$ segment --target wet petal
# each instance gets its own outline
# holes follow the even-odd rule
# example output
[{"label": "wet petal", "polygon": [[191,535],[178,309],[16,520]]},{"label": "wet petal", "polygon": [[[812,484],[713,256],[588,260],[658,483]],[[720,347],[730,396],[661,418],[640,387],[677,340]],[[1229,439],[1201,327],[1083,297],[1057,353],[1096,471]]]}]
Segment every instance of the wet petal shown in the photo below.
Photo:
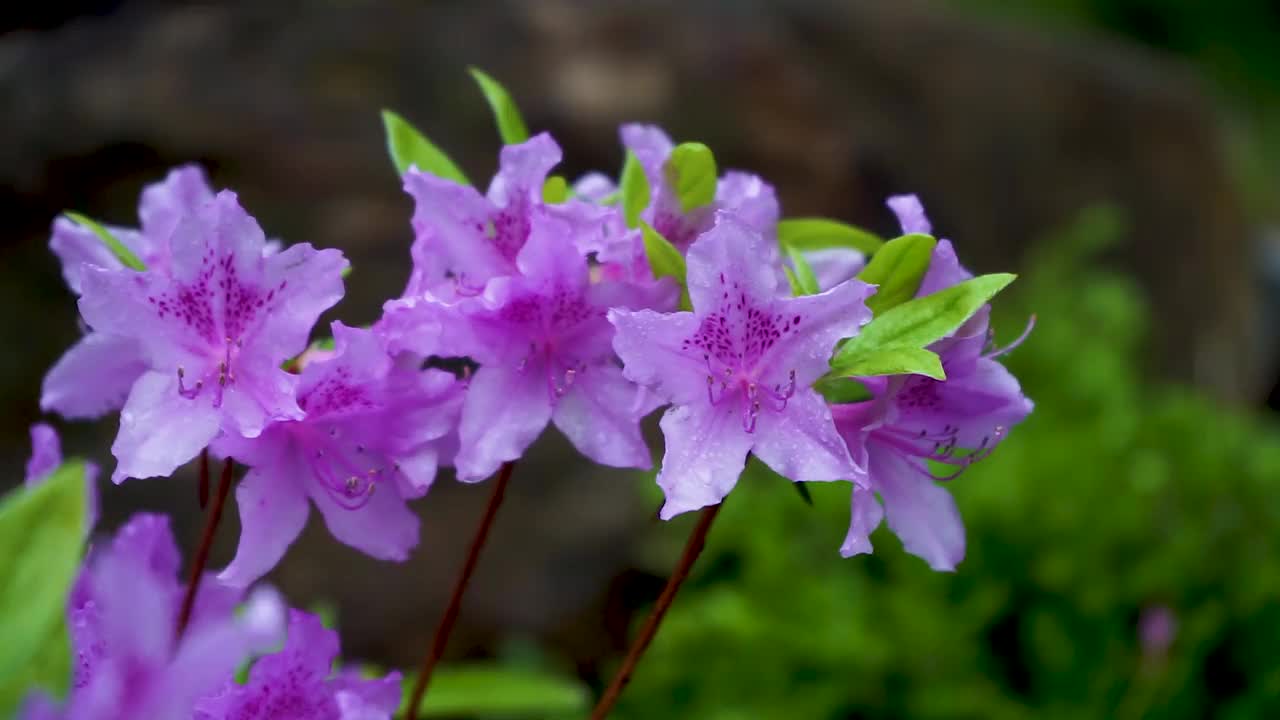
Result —
[{"label": "wet petal", "polygon": [[640,419],[655,408],[653,401],[634,384],[624,377],[621,369],[606,365],[589,368],[576,375],[570,388],[558,401],[553,416],[555,424],[583,455],[598,463],[615,467],[648,468],[651,464],[651,456],[640,430]]},{"label": "wet petal", "polygon": [[127,478],[142,478],[171,475],[178,467],[195,457],[211,441],[218,431],[219,418],[207,394],[191,400],[179,395],[177,377],[149,370],[136,382],[121,412],[119,433],[111,449],[118,462],[112,478],[117,483]]},{"label": "wet petal", "polygon": [[522,370],[495,365],[480,368],[472,378],[463,407],[459,430],[461,447],[455,462],[458,478],[465,481],[479,481],[495,473],[502,463],[519,458],[538,436],[550,420],[552,409],[545,369],[540,362],[532,362]]},{"label": "wet petal", "polygon": [[785,409],[776,412],[766,408],[759,413],[752,451],[757,457],[777,473],[794,481],[819,481],[842,480],[865,482],[865,472],[855,466],[844,441],[836,431],[831,412],[823,399],[811,389],[798,390],[787,402]]},{"label": "wet petal", "polygon": [[660,423],[665,438],[666,448],[657,482],[664,492],[666,499],[660,514],[664,521],[682,513],[719,503],[735,485],[745,466],[746,458],[754,438],[743,429],[741,414],[734,403],[723,403],[717,407],[709,404],[677,406],[667,411]]}]

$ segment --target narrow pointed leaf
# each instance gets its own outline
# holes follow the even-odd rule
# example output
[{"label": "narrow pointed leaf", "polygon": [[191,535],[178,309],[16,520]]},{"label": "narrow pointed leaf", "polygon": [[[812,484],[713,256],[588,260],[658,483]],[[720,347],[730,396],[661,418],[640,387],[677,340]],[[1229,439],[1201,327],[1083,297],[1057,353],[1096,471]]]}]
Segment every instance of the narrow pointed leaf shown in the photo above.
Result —
[{"label": "narrow pointed leaf", "polygon": [[396,113],[383,109],[382,116],[388,150],[398,174],[402,175],[411,166],[416,166],[418,170],[465,185],[471,184],[465,175],[447,155],[415,128]]},{"label": "narrow pointed leaf", "polygon": [[[821,292],[817,279],[812,268],[802,253],[794,248],[787,247],[786,251],[794,267],[793,293],[797,296],[804,295],[815,295]],[[789,268],[787,277],[791,278],[791,273]]]},{"label": "narrow pointed leaf", "polygon": [[567,182],[564,177],[557,175],[551,175],[546,180],[542,189],[542,195],[544,203],[553,204],[557,204],[565,202],[570,197],[570,190]]},{"label": "narrow pointed leaf", "polygon": [[62,654],[66,643],[65,602],[81,560],[86,518],[85,466],[80,462],[68,462],[43,482],[33,487],[19,487],[0,499],[0,636],[5,640],[0,645],[0,715],[7,718],[32,685],[58,689],[69,669],[69,654]]},{"label": "narrow pointed leaf", "polygon": [[717,182],[717,168],[715,159],[710,149],[702,143],[688,142],[674,147],[663,168],[667,185],[673,189],[680,203],[682,211],[686,213],[694,209],[708,205],[714,200]]},{"label": "narrow pointed leaf", "polygon": [[876,316],[914,297],[928,268],[936,238],[921,234],[910,234],[891,240],[878,250],[857,277],[865,282],[878,286],[876,293],[867,300],[867,305]]},{"label": "narrow pointed leaf", "polygon": [[780,221],[778,228],[779,239],[785,246],[801,250],[814,250],[836,248],[853,248],[867,255],[873,255],[884,245],[884,241],[873,233],[838,221],[822,218],[791,218]]},{"label": "narrow pointed leaf", "polygon": [[473,67],[468,70],[478,84],[493,112],[503,144],[516,144],[524,142],[530,137],[527,127],[510,93],[499,83],[490,76],[477,68]]},{"label": "narrow pointed leaf", "polygon": [[681,254],[663,235],[646,223],[641,222],[642,234],[646,255],[654,278],[673,277],[681,287],[681,309],[689,309],[690,303],[687,288],[687,270],[685,258]]},{"label": "narrow pointed leaf", "polygon": [[843,377],[865,377],[908,374],[915,374],[927,376],[937,380],[945,380],[946,376],[939,357],[936,353],[920,347],[880,347],[845,358],[838,364],[833,364],[832,375]]},{"label": "narrow pointed leaf", "polygon": [[146,267],[139,257],[109,231],[106,227],[82,214],[71,211],[67,211],[63,214],[76,223],[93,232],[123,265],[136,271],[145,271]]},{"label": "narrow pointed leaf", "polygon": [[[893,363],[920,360],[905,357],[901,353],[908,350],[923,348],[951,334],[1015,279],[1015,275],[1004,273],[979,276],[932,294],[905,302],[876,317],[855,336],[843,344],[832,360],[832,375],[849,376],[893,373],[868,373],[866,368],[893,367]],[[909,371],[925,374],[917,368]]]},{"label": "narrow pointed leaf", "polygon": [[627,151],[620,179],[620,185],[619,190],[621,194],[624,217],[627,226],[633,228],[638,226],[640,215],[649,204],[651,199],[651,192],[648,180],[638,159],[632,151]]}]

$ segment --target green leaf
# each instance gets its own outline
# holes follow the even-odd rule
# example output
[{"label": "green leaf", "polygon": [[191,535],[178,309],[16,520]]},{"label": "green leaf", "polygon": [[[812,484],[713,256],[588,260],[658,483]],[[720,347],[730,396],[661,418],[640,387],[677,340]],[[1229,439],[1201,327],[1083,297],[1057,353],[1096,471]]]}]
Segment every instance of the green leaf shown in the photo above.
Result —
[{"label": "green leaf", "polygon": [[841,376],[867,377],[889,375],[914,374],[927,376],[937,380],[945,380],[946,376],[939,357],[936,353],[926,349],[917,347],[880,347],[842,359],[839,365],[833,364],[833,372]]},{"label": "green leaf", "polygon": [[884,241],[873,233],[838,221],[822,218],[793,218],[780,221],[778,227],[779,240],[784,246],[801,250],[814,250],[836,248],[850,248],[855,249],[867,255],[873,255],[884,245]]},{"label": "green leaf", "polygon": [[528,140],[529,134],[524,121],[514,101],[508,91],[498,82],[478,68],[470,67],[469,71],[481,89],[494,114],[500,136],[504,144],[518,144]]},{"label": "green leaf", "polygon": [[146,266],[137,256],[104,226],[82,214],[70,210],[63,213],[72,221],[93,232],[123,265],[137,271],[146,271]]},{"label": "green leaf", "polygon": [[867,305],[876,316],[912,298],[916,293],[927,270],[936,241],[933,237],[921,234],[910,234],[890,240],[872,256],[871,260],[858,276],[862,281],[878,286],[876,293],[867,300]]},{"label": "green leaf", "polygon": [[403,175],[410,166],[415,166],[421,171],[465,185],[471,185],[465,175],[447,155],[399,115],[389,110],[383,109],[382,116],[389,154],[398,173]]},{"label": "green leaf", "polygon": [[627,151],[620,179],[620,189],[625,221],[627,226],[633,228],[638,226],[640,213],[650,204],[651,194],[649,183],[642,166],[633,152]]},{"label": "green leaf", "polygon": [[789,279],[792,283],[793,294],[797,296],[806,295],[815,295],[821,292],[814,272],[801,251],[788,247],[786,251],[794,266],[794,275],[791,268],[785,268]]},{"label": "green leaf", "polygon": [[[576,680],[542,671],[508,668],[485,664],[468,664],[439,667],[432,676],[430,685],[419,709],[421,717],[488,716],[544,718],[582,713],[589,708],[590,696],[588,690]],[[408,675],[404,680],[404,696],[397,717],[406,710],[414,678]]]},{"label": "green leaf", "polygon": [[565,202],[570,197],[570,190],[565,178],[558,175],[551,175],[546,180],[542,189],[542,197],[544,202],[550,204],[557,204]]},{"label": "green leaf", "polygon": [[1004,273],[979,276],[932,294],[905,302],[878,316],[839,349],[832,361],[832,374],[839,376],[860,376],[909,372],[934,376],[925,367],[941,372],[940,366],[933,368],[934,360],[916,352],[953,332],[1015,279],[1015,275]]},{"label": "green leaf", "polygon": [[851,377],[828,377],[819,378],[814,387],[830,404],[846,404],[860,402],[872,399],[872,395],[862,383]]},{"label": "green leaf", "polygon": [[647,258],[655,278],[673,277],[681,287],[681,309],[689,309],[690,303],[687,288],[687,270],[685,257],[660,233],[642,220],[641,224],[643,241]]},{"label": "green leaf", "polygon": [[717,168],[715,159],[710,149],[702,143],[686,142],[675,147],[664,165],[663,172],[668,185],[673,188],[684,213],[708,205],[714,200],[717,182]]},{"label": "green leaf", "polygon": [[0,500],[0,639],[0,716],[7,717],[32,687],[62,688],[69,670],[69,655],[64,655],[66,644],[65,601],[80,564],[86,520],[86,488],[84,463],[75,461],[64,464],[48,479],[36,486],[16,488]]}]

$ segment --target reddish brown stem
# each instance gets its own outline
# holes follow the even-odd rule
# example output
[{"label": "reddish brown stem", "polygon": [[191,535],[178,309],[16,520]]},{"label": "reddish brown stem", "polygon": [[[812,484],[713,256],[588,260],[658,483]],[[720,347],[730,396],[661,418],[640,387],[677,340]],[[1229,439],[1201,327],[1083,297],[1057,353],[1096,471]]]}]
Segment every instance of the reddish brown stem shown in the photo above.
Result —
[{"label": "reddish brown stem", "polygon": [[206,521],[201,540],[194,557],[190,575],[178,620],[176,637],[180,638],[188,625],[197,593],[212,544],[232,482],[233,462],[232,458],[227,458],[223,467],[216,496]]},{"label": "reddish brown stem", "polygon": [[434,669],[443,655],[460,610],[462,599],[488,537],[514,468],[514,462],[508,462],[501,465],[493,490],[469,548],[462,568],[457,578],[447,606],[439,622],[410,697],[405,720],[417,720],[419,707],[426,692]]},{"label": "reddish brown stem", "polygon": [[198,495],[199,507],[203,512],[206,508],[208,503],[210,479],[210,473],[208,449],[206,448],[201,451],[199,458],[199,470]]},{"label": "reddish brown stem", "polygon": [[638,663],[654,637],[665,615],[704,547],[710,528],[722,505],[718,504],[707,507],[702,510],[697,524],[691,533],[678,562],[650,614],[632,644],[621,666],[604,692],[590,716],[590,720],[604,720],[610,713],[629,681]]}]

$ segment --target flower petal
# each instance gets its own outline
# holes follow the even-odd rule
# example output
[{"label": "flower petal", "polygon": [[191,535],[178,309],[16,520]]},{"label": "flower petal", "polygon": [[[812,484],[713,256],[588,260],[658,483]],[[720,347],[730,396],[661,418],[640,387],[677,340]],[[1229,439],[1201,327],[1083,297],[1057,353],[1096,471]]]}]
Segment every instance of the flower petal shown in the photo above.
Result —
[{"label": "flower petal", "polygon": [[624,377],[620,368],[609,365],[588,368],[577,375],[567,392],[559,398],[552,420],[581,453],[597,463],[615,467],[648,468],[652,463],[650,452],[640,431],[640,420],[656,407],[650,396]]},{"label": "flower petal", "polygon": [[408,509],[406,502],[393,483],[379,484],[366,503],[357,509],[349,509],[338,504],[330,494],[316,482],[310,486],[311,499],[324,516],[327,527],[336,539],[377,559],[400,562],[406,559],[410,550],[417,545],[419,537],[419,521],[416,515]]},{"label": "flower petal", "polygon": [[491,276],[503,272],[509,265],[486,236],[487,226],[495,209],[476,189],[411,168],[404,176],[404,190],[414,199],[415,205],[412,222],[415,237],[411,250],[413,273],[406,295],[428,291],[452,276],[462,285],[479,287]]},{"label": "flower petal", "polygon": [[44,377],[40,402],[42,410],[56,412],[69,419],[93,419],[122,407],[131,388],[147,367],[142,355],[141,347],[132,338],[91,331],[69,349],[54,365]]},{"label": "flower petal", "polygon": [[752,451],[757,457],[777,473],[794,481],[816,481],[847,480],[865,483],[865,471],[856,467],[845,442],[836,431],[831,412],[823,399],[814,390],[805,388],[797,390],[784,409],[776,412],[766,408],[759,412]]},{"label": "flower petal", "polygon": [[519,458],[545,428],[551,417],[552,409],[545,369],[540,362],[531,362],[523,371],[498,365],[481,367],[472,378],[463,406],[459,430],[461,446],[455,462],[458,479],[469,482],[481,480],[496,472],[501,464]]},{"label": "flower petal", "polygon": [[915,194],[905,194],[888,197],[886,203],[897,217],[904,234],[920,233],[925,234],[932,234],[931,225],[926,215],[922,204]]},{"label": "flower petal", "polygon": [[612,347],[624,363],[623,374],[632,381],[652,388],[660,395],[677,404],[690,404],[707,397],[707,379],[710,371],[707,365],[682,346],[699,328],[698,318],[690,312],[662,313],[646,310],[634,312],[613,308],[607,316],[616,329]]},{"label": "flower petal", "polygon": [[729,213],[716,213],[714,226],[698,238],[689,249],[687,256],[687,278],[690,297],[695,311],[702,314],[713,312],[720,308],[725,298],[725,278],[731,278],[748,300],[761,305],[773,299],[777,293],[778,277],[775,266],[762,260],[777,252],[757,231]]},{"label": "flower petal", "polygon": [[871,490],[859,485],[854,485],[852,493],[851,522],[849,530],[840,550],[842,557],[851,557],[858,554],[869,554],[874,551],[869,536],[882,522],[884,511]]},{"label": "flower petal", "polygon": [[54,428],[46,423],[36,423],[30,427],[30,433],[32,448],[32,453],[26,465],[25,472],[25,483],[29,485],[42,481],[62,464],[62,456],[60,439]]},{"label": "flower petal", "polygon": [[562,151],[549,133],[542,132],[521,143],[504,146],[500,152],[498,173],[493,178],[487,192],[487,198],[498,207],[507,208],[523,205],[536,198],[540,201],[542,187],[548,174],[562,159]]},{"label": "flower petal", "polygon": [[931,478],[915,470],[901,457],[892,451],[872,446],[870,451],[869,470],[872,485],[880,494],[889,526],[902,541],[906,551],[922,558],[935,570],[952,572],[965,555],[965,534],[961,518],[950,493]]},{"label": "flower petal", "polygon": [[815,274],[820,290],[828,290],[847,280],[853,278],[862,270],[866,263],[866,256],[859,251],[849,248],[830,248],[804,252],[804,256]]},{"label": "flower petal", "polygon": [[922,280],[917,296],[922,297],[953,286],[973,277],[971,273],[960,264],[952,243],[948,240],[943,239],[938,241],[932,253],[929,267]]},{"label": "flower petal", "polygon": [[112,478],[117,484],[127,478],[143,478],[169,475],[180,466],[195,457],[218,433],[219,413],[212,407],[208,393],[193,399],[180,396],[176,377],[148,370],[135,384],[121,412],[119,433],[111,449],[118,462]]},{"label": "flower petal", "polygon": [[727,171],[719,180],[716,190],[716,203],[718,207],[732,212],[746,224],[754,229],[767,239],[776,238],[777,226],[780,216],[780,209],[774,188],[755,174],[738,171]]},{"label": "flower petal", "polygon": [[777,299],[774,312],[779,318],[792,319],[795,323],[788,336],[771,347],[766,358],[761,361],[762,372],[761,379],[776,382],[791,371],[795,372],[797,387],[808,387],[828,371],[830,359],[839,340],[856,335],[861,327],[871,320],[872,314],[865,304],[866,298],[874,291],[874,287],[854,278],[820,294]]},{"label": "flower petal", "polygon": [[[234,560],[217,576],[220,581],[236,587],[246,587],[274,568],[304,527],[309,513],[309,505],[306,494],[299,485],[300,479],[307,476],[305,469],[298,466],[296,454],[288,448],[281,448],[275,454],[274,461],[255,466],[246,475],[236,488],[236,500],[239,510],[241,530],[238,548]],[[263,442],[276,440],[264,437]]]},{"label": "flower petal", "polygon": [[[173,168],[163,181],[149,185],[142,192],[138,212],[143,232],[154,245],[167,246],[170,236],[184,216],[196,212],[214,199],[214,194],[202,168],[194,163]],[[140,253],[145,257],[154,255],[154,248]]]},{"label": "flower petal", "polygon": [[704,403],[700,405],[683,405],[669,409],[660,422],[667,446],[657,481],[667,499],[660,512],[661,519],[668,520],[679,514],[719,503],[735,485],[744,468],[753,439],[743,428],[741,415],[733,403],[723,403],[717,406]]}]

